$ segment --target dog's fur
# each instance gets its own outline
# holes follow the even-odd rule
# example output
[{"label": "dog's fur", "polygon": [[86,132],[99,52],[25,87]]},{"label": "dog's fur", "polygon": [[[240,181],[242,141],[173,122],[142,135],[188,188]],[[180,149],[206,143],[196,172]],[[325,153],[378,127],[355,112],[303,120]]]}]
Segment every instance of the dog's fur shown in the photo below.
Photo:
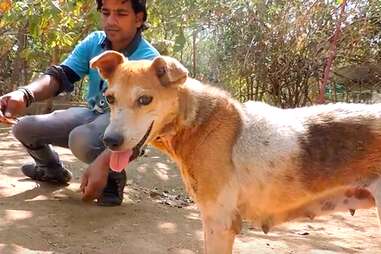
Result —
[{"label": "dog's fur", "polygon": [[[153,126],[147,141],[170,155],[178,163],[186,189],[196,202],[201,212],[205,239],[205,252],[211,254],[231,253],[235,235],[240,231],[241,219],[246,219],[261,227],[266,234],[272,226],[300,217],[311,217],[336,211],[349,211],[353,214],[356,209],[376,206],[380,216],[381,206],[381,181],[379,177],[381,170],[381,105],[341,104],[322,105],[295,109],[281,109],[257,102],[238,103],[226,93],[189,78],[187,70],[175,59],[161,56],[152,61],[127,61],[117,52],[107,51],[91,61],[91,67],[98,68],[101,74],[110,83],[106,95],[115,97],[115,101],[111,106],[111,122],[104,135],[118,133],[124,137],[124,143],[117,149],[122,150],[133,148],[144,135],[153,121]],[[139,106],[136,99],[143,95],[153,96],[152,103],[146,106]]]}]

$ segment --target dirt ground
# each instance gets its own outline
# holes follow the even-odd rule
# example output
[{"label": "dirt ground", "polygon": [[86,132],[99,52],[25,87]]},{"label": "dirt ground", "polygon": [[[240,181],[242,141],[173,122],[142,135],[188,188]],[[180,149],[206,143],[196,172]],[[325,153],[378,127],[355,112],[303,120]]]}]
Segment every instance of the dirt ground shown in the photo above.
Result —
[{"label": "dirt ground", "polygon": [[[9,133],[9,129],[0,126],[0,253],[71,253],[81,253],[144,254],[148,253],[161,254],[183,254],[202,253],[203,244],[201,224],[197,208],[186,197],[179,174],[174,164],[167,158],[153,149],[149,149],[146,156],[131,164],[128,170],[128,183],[125,189],[125,199],[122,206],[109,208],[83,203],[80,198],[79,185],[80,177],[86,166],[75,159],[67,149],[58,149],[64,164],[75,174],[72,182],[67,187],[57,187],[29,180],[20,173],[19,168],[23,163],[29,160],[22,148]],[[353,218],[349,213],[340,213],[318,218],[313,221],[301,220],[276,227],[267,235],[245,224],[242,232],[236,239],[233,252],[242,254],[261,253],[291,254],[296,253],[326,254],[341,253],[381,253],[381,241],[375,209],[358,211]]]}]

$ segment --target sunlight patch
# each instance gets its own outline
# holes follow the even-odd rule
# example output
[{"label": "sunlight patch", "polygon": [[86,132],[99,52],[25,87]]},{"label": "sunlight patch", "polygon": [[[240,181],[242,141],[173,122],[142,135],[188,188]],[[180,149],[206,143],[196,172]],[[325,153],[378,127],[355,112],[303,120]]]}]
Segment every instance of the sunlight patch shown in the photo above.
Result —
[{"label": "sunlight patch", "polygon": [[14,196],[27,191],[32,190],[39,187],[39,186],[36,182],[30,181],[23,181],[19,178],[3,176],[4,178],[0,180],[0,197],[7,197]]},{"label": "sunlight patch", "polygon": [[161,180],[165,180],[165,181],[169,180],[169,178],[167,172],[159,169],[155,169],[155,173]]},{"label": "sunlight patch", "polygon": [[21,254],[51,254],[55,253],[51,251],[44,251],[38,250],[34,251],[23,247],[15,244],[0,244],[0,253],[4,253]]},{"label": "sunlight patch", "polygon": [[145,174],[147,171],[147,166],[148,165],[144,164],[143,165],[137,168],[137,171],[141,174]]},{"label": "sunlight patch", "polygon": [[157,168],[155,169],[155,173],[161,180],[165,180],[165,181],[169,180],[168,172],[166,172],[170,169],[169,168],[166,164],[158,162],[157,164],[156,162],[156,166]]},{"label": "sunlight patch", "polygon": [[169,222],[165,222],[163,223],[159,223],[158,227],[161,231],[165,233],[169,233],[172,234],[177,232],[178,231],[177,229],[177,225],[173,223]]},{"label": "sunlight patch", "polygon": [[190,213],[189,215],[185,216],[187,219],[196,220],[200,220],[200,216],[199,213]]},{"label": "sunlight patch", "polygon": [[34,214],[30,211],[22,210],[6,210],[5,209],[4,214],[5,212],[3,220],[6,222],[11,222],[20,220],[24,220],[32,217],[33,215]]},{"label": "sunlight patch", "polygon": [[39,201],[43,201],[51,199],[49,198],[45,195],[39,195],[35,197],[30,199],[25,199],[26,202]]}]

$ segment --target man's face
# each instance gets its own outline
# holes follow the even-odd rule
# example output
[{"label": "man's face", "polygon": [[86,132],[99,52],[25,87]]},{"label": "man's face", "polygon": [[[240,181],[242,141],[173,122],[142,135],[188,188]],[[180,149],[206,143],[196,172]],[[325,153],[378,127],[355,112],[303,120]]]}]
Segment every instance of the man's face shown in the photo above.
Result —
[{"label": "man's face", "polygon": [[119,45],[124,43],[128,44],[132,40],[136,33],[138,28],[143,25],[143,13],[141,12],[135,14],[130,0],[103,0],[103,4],[101,12],[103,27],[108,39],[112,42],[113,46],[117,44]]}]

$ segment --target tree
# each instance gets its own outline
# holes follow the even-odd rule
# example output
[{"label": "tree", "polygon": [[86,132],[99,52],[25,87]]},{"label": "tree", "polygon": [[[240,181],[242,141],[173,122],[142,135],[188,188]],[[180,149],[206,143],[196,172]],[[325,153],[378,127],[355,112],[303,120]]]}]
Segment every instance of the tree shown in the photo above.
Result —
[{"label": "tree", "polygon": [[[165,1],[153,0],[149,2],[149,22],[152,26],[144,35],[164,52],[177,58],[191,71],[192,76],[225,88],[241,101],[252,100],[262,100],[281,107],[295,107],[316,103],[319,92],[319,81],[322,77],[333,33],[338,17],[337,12],[339,5],[335,0],[322,1],[318,0],[222,0],[171,0]],[[0,81],[4,84],[23,85],[35,77],[51,63],[55,54],[60,62],[77,42],[89,32],[96,29],[97,19],[94,2],[89,0],[75,1],[71,0],[39,1],[21,1],[13,2],[12,9],[2,15],[0,22],[0,64],[6,67],[0,70]],[[347,0],[347,6],[341,27],[342,34],[337,43],[337,54],[331,70],[335,73],[347,66],[360,65],[369,63],[377,65],[381,62],[381,2],[377,0]],[[331,88],[333,94],[326,99],[336,101],[344,98],[335,96],[337,87],[343,87],[347,98],[360,85],[344,84],[337,86],[336,82],[344,82],[334,74],[327,86]],[[12,88],[1,85],[1,93]]]}]

